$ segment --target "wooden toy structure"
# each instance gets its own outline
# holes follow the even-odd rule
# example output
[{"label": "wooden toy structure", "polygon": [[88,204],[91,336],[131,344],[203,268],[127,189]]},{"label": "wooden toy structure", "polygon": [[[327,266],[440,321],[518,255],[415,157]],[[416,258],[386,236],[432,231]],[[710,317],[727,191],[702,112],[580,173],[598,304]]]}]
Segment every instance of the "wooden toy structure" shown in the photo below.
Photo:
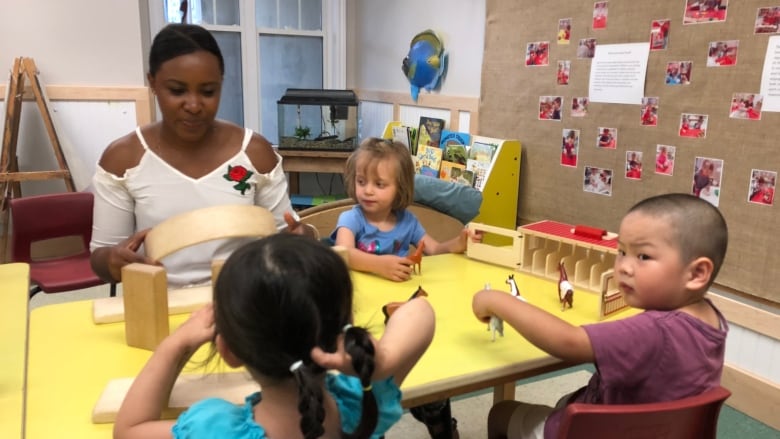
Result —
[{"label": "wooden toy structure", "polygon": [[[238,205],[208,207],[188,212],[167,219],[150,230],[144,241],[146,255],[157,261],[177,251],[194,245],[219,239],[236,238],[257,238],[276,233],[276,225],[272,214],[267,210],[258,206]],[[122,268],[123,297],[121,297],[127,345],[152,350],[169,334],[169,312],[172,307],[183,308],[172,302],[181,297],[186,298],[187,288],[181,295],[169,296],[166,271],[162,266],[133,263]],[[200,303],[187,301],[187,308],[194,310],[211,300],[211,286],[207,297],[198,296]],[[212,281],[215,280],[222,265],[222,261],[215,261],[212,265]],[[98,306],[97,300],[93,306]]]},{"label": "wooden toy structure", "polygon": [[600,318],[627,308],[625,301],[614,283],[613,267],[617,252],[617,235],[604,231],[603,235],[597,236],[592,233],[593,228],[579,227],[590,233],[575,233],[579,228],[568,224],[545,220],[519,227],[515,230],[502,228],[480,223],[472,223],[468,225],[469,229],[502,236],[511,240],[510,245],[496,246],[485,243],[476,243],[469,241],[466,254],[471,258],[494,264],[508,267],[516,271],[534,275],[559,283],[561,268],[575,276],[568,281],[577,289],[601,294]]}]

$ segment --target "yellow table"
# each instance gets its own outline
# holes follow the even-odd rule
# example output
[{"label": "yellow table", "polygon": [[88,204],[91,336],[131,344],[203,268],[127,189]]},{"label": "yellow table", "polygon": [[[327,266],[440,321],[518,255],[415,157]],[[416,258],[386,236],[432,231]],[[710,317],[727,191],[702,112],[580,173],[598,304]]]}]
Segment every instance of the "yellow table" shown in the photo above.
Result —
[{"label": "yellow table", "polygon": [[3,358],[0,362],[0,438],[23,438],[24,414],[24,392],[26,363],[29,284],[29,265],[22,263],[0,264],[0,354]]},{"label": "yellow table", "polygon": [[[475,319],[471,311],[471,296],[487,282],[497,289],[506,288],[505,279],[512,272],[508,269],[471,260],[461,255],[443,255],[422,258],[422,274],[405,283],[395,283],[370,275],[354,272],[356,322],[378,333],[383,329],[383,316],[380,309],[386,302],[406,300],[420,284],[428,293],[437,315],[436,334],[432,345],[404,383],[404,406],[411,406],[492,386],[498,386],[497,397],[502,398],[514,394],[514,380],[568,366],[534,347],[506,326],[504,337],[492,342],[486,326]],[[136,376],[150,355],[149,351],[129,347],[125,344],[123,323],[93,325],[91,315],[91,300],[46,306],[31,312],[27,404],[27,438],[59,437],[64,432],[78,438],[109,437],[113,424],[91,424],[92,410],[102,391],[112,379]],[[522,294],[531,302],[557,313],[575,324],[597,321],[599,305],[598,297],[590,293],[575,294],[574,308],[561,313],[555,283],[514,272]],[[185,315],[171,316],[171,326],[176,327],[186,319]],[[195,356],[202,359],[203,349]]]}]

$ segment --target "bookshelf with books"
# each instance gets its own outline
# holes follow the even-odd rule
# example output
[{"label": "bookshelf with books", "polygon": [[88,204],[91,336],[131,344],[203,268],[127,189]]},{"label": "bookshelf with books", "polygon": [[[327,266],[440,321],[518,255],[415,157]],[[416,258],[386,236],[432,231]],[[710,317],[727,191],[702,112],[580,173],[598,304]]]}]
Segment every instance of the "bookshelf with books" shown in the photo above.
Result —
[{"label": "bookshelf with books", "polygon": [[[499,227],[512,229],[516,228],[516,224],[521,156],[521,145],[518,140],[510,139],[500,139],[483,136],[471,135],[467,151],[466,160],[479,161],[480,165],[472,165],[473,169],[469,169],[467,162],[464,169],[457,166],[446,166],[447,158],[446,145],[442,165],[446,170],[444,175],[449,177],[453,174],[452,170],[457,169],[459,174],[470,171],[474,172],[475,188],[482,192],[483,199],[479,215],[472,221]],[[393,139],[393,128],[404,124],[397,121],[390,121],[385,127],[383,138]],[[486,241],[494,245],[503,243],[501,236],[486,236]],[[476,145],[476,149],[471,150]],[[466,179],[465,175],[462,180]]]}]

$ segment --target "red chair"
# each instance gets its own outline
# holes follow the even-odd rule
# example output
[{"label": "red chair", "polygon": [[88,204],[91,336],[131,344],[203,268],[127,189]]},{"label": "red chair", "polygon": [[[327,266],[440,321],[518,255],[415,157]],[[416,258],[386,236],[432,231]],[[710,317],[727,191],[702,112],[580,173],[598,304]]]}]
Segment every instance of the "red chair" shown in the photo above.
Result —
[{"label": "red chair", "polygon": [[[91,240],[93,207],[94,199],[93,194],[88,192],[70,192],[10,199],[10,209],[13,226],[11,237],[11,255],[13,262],[24,262],[30,264],[30,299],[38,292],[53,293],[69,291],[105,284],[91,269],[89,245]],[[31,245],[36,242],[71,236],[81,237],[82,247],[76,254],[40,259],[31,257]],[[115,284],[111,283],[110,295],[115,296]]]},{"label": "red chair", "polygon": [[626,405],[603,405],[576,403],[571,404],[566,407],[560,426],[558,439],[622,439],[626,438],[639,439],[661,438],[670,439],[715,439],[716,435],[718,418],[722,404],[731,394],[729,390],[719,386],[696,396],[666,402]]}]

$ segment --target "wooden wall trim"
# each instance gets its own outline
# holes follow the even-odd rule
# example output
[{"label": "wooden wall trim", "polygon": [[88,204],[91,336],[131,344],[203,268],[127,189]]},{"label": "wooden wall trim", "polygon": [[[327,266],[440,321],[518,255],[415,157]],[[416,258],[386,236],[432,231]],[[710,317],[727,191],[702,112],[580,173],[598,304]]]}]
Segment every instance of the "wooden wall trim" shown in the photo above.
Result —
[{"label": "wooden wall trim", "polygon": [[723,371],[721,385],[732,392],[731,397],[726,401],[727,405],[748,415],[770,426],[775,429],[780,430],[780,419],[777,415],[780,411],[780,385],[762,378],[742,369],[726,364]]},{"label": "wooden wall trim", "polygon": [[460,112],[468,112],[470,115],[470,125],[467,131],[473,135],[479,135],[479,97],[472,97],[450,96],[438,94],[432,94],[421,92],[416,103],[413,101],[409,93],[375,90],[354,90],[360,100],[393,104],[393,116],[394,120],[398,120],[400,116],[400,106],[411,106],[435,108],[449,110],[451,114],[450,128],[454,130],[458,130],[458,120]]},{"label": "wooden wall trim", "polygon": [[[155,119],[154,104],[150,90],[145,86],[81,86],[49,85],[45,87],[47,98],[52,101],[130,101],[135,102],[136,121],[138,125],[146,125]],[[7,84],[0,84],[0,101],[5,99]],[[30,89],[26,86],[24,100],[33,99]]]},{"label": "wooden wall trim", "polygon": [[780,341],[780,315],[757,308],[751,305],[710,292],[707,296],[718,308],[721,311],[728,321],[774,339]]}]

